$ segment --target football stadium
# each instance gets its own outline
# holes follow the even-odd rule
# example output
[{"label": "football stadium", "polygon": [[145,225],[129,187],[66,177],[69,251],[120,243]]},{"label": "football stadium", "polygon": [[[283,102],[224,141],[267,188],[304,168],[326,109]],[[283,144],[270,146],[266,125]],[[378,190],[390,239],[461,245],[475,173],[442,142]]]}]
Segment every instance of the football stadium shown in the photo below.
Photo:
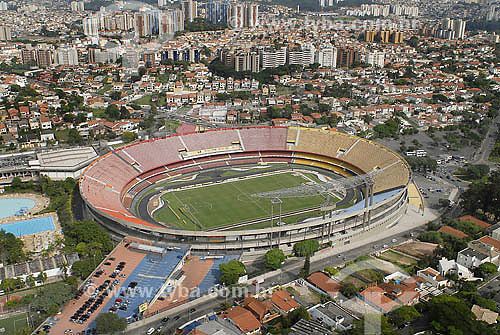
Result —
[{"label": "football stadium", "polygon": [[80,191],[84,200],[86,216],[97,221],[117,236],[133,236],[180,246],[190,245],[193,250],[220,252],[228,251],[249,252],[261,252],[273,247],[290,248],[297,241],[314,238],[320,243],[347,244],[361,234],[374,229],[393,226],[406,212],[408,201],[408,188],[411,183],[411,171],[405,160],[387,148],[371,141],[335,131],[295,127],[248,127],[218,129],[167,136],[124,146],[101,156],[87,167],[80,177]]}]

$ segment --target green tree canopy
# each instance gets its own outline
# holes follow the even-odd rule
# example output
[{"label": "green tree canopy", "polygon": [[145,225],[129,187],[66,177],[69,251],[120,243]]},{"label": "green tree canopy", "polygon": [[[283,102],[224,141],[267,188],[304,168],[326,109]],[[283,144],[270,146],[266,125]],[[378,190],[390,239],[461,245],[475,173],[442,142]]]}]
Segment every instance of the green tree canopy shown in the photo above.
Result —
[{"label": "green tree canopy", "polygon": [[340,291],[345,297],[349,298],[353,297],[358,294],[358,290],[355,285],[349,282],[342,282],[340,289]]},{"label": "green tree canopy", "polygon": [[301,257],[310,256],[314,254],[315,252],[319,250],[319,243],[318,241],[314,239],[310,239],[295,243],[293,249],[296,256]]},{"label": "green tree canopy", "polygon": [[391,312],[390,312],[388,316],[391,323],[398,327],[402,325],[406,322],[408,322],[420,317],[420,313],[416,310],[414,306],[403,306]]},{"label": "green tree canopy", "polygon": [[23,250],[24,245],[23,241],[11,233],[9,233],[4,230],[0,230],[0,260],[2,263],[9,264],[19,263],[20,262],[26,260],[26,256]]},{"label": "green tree canopy", "polygon": [[132,132],[126,131],[122,134],[122,140],[126,143],[132,142],[133,141],[137,139],[137,134]]},{"label": "green tree canopy", "polygon": [[221,274],[219,281],[227,285],[232,285],[237,283],[239,278],[240,277],[246,274],[246,270],[244,264],[236,260],[232,260],[225,264],[220,264],[219,267]]},{"label": "green tree canopy", "polygon": [[265,257],[265,262],[266,266],[270,268],[275,270],[281,268],[282,263],[285,259],[286,258],[282,250],[278,248],[276,248],[270,250],[266,252]]},{"label": "green tree canopy", "polygon": [[105,313],[101,313],[96,319],[96,329],[99,334],[115,334],[121,332],[125,330],[127,326],[127,322],[124,318],[120,318],[117,314],[109,312]]}]

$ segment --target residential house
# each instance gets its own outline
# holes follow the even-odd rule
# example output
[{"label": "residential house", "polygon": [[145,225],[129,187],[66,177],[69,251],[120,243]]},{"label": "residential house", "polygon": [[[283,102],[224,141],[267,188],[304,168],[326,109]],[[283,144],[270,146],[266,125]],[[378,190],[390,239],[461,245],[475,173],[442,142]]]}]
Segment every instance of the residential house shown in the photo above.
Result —
[{"label": "residential house", "polygon": [[242,331],[245,335],[260,334],[261,324],[253,314],[248,310],[240,306],[236,306],[222,313],[221,317],[228,320]]},{"label": "residential house", "polygon": [[438,288],[445,287],[448,285],[448,279],[440,275],[440,273],[436,270],[430,267],[427,267],[427,268],[417,271],[417,276],[421,277],[422,278],[429,283],[434,287]]}]

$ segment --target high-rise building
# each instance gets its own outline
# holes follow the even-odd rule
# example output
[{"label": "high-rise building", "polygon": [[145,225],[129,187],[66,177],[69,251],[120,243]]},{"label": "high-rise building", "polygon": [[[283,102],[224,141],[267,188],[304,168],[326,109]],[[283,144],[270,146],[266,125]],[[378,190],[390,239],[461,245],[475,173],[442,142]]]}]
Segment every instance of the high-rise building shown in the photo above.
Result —
[{"label": "high-rise building", "polygon": [[288,64],[293,65],[298,65],[307,66],[314,63],[315,59],[315,47],[309,44],[307,44],[295,49],[288,49]]},{"label": "high-rise building", "polygon": [[324,45],[320,47],[319,47],[317,51],[316,52],[315,59],[315,63],[319,63],[321,67],[334,68],[336,67],[337,55],[337,49],[331,45]]},{"label": "high-rise building", "polygon": [[3,1],[0,1],[0,11],[4,11],[8,10],[8,7],[7,2]]},{"label": "high-rise building", "polygon": [[85,36],[89,36],[93,37],[98,36],[99,32],[99,20],[97,16],[95,15],[91,15],[88,17],[83,19],[82,24],[83,22],[83,28]]},{"label": "high-rise building", "polygon": [[66,65],[75,66],[79,64],[77,51],[75,47],[59,47],[55,52],[55,64],[58,65]]},{"label": "high-rise building", "polygon": [[466,21],[460,19],[456,19],[446,18],[441,21],[440,30],[436,30],[436,37],[447,39],[463,39],[465,36]]},{"label": "high-rise building", "polygon": [[206,5],[206,18],[210,23],[215,24],[228,24],[228,20],[230,15],[229,12],[230,5],[228,1],[218,1],[210,0]]},{"label": "high-rise building", "polygon": [[458,39],[464,39],[465,35],[466,23],[467,22],[461,19],[457,19],[453,21],[453,30],[455,33],[455,37]]},{"label": "high-rise building", "polygon": [[287,54],[287,47],[282,47],[278,49],[269,48],[259,49],[260,60],[260,64],[262,69],[278,67],[286,64]]},{"label": "high-rise building", "polygon": [[188,22],[193,22],[194,18],[198,17],[197,16],[197,1],[187,0],[186,1],[182,1],[182,10],[184,13],[184,17],[187,23]]},{"label": "high-rise building", "polygon": [[357,50],[350,48],[339,48],[337,52],[337,67],[352,67],[355,61],[359,61],[360,56],[358,50]]},{"label": "high-rise building", "polygon": [[41,44],[34,48],[30,45],[21,51],[21,59],[24,65],[37,65],[41,67],[46,67],[51,66],[53,62],[52,59],[53,54],[51,46],[43,44]]},{"label": "high-rise building", "polygon": [[374,52],[369,52],[362,55],[361,60],[366,63],[376,67],[383,68],[385,64],[385,54],[382,52],[376,51],[372,51]]},{"label": "high-rise building", "polygon": [[0,40],[4,41],[8,41],[12,39],[11,32],[11,28],[8,26],[0,26]]},{"label": "high-rise building", "polygon": [[252,28],[254,27],[258,27],[259,23],[259,5],[255,3],[247,3],[245,7],[245,26],[248,27]]},{"label": "high-rise building", "polygon": [[50,49],[46,48],[42,48],[40,49],[36,49],[36,61],[38,66],[43,67],[48,67],[52,65],[53,63],[53,51]]},{"label": "high-rise building", "polygon": [[181,9],[175,8],[177,9],[171,9],[160,12],[159,36],[170,35],[174,35],[178,31],[184,31],[184,13]]},{"label": "high-rise building", "polygon": [[242,3],[238,3],[235,2],[231,3],[229,12],[230,12],[229,18],[227,23],[230,28],[243,28],[245,25],[245,5]]},{"label": "high-rise building", "polygon": [[168,0],[158,0],[158,7],[160,8],[164,7],[168,5]]},{"label": "high-rise building", "polygon": [[134,19],[134,28],[136,37],[142,37],[155,35],[159,35],[160,17],[160,10],[145,10],[135,14]]},{"label": "high-rise building", "polygon": [[70,3],[70,7],[72,11],[84,11],[84,1],[73,1]]}]

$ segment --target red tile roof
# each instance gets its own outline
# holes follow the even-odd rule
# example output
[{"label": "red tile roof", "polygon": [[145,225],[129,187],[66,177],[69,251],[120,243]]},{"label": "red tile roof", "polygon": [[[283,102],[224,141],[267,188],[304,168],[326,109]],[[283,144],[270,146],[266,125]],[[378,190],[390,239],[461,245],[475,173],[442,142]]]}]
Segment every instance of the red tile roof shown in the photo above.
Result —
[{"label": "red tile roof", "polygon": [[381,288],[377,286],[372,286],[367,288],[363,291],[360,294],[366,301],[376,306],[380,309],[385,312],[389,312],[396,308],[400,306],[400,304],[386,296],[385,291]]},{"label": "red tile roof", "polygon": [[462,238],[468,237],[469,236],[461,231],[449,226],[443,226],[437,231],[441,232],[446,233],[450,235],[454,236],[461,239]]},{"label": "red tile roof", "polygon": [[316,272],[308,277],[307,279],[309,282],[325,292],[332,296],[336,295],[340,290],[340,284],[334,280],[323,273],[321,272]]},{"label": "red tile roof", "polygon": [[231,319],[238,328],[245,333],[253,332],[261,327],[261,324],[250,311],[240,306],[236,306],[231,309],[226,311],[225,313],[221,315],[223,318],[227,318]]},{"label": "red tile roof", "polygon": [[480,238],[479,241],[485,244],[492,246],[498,250],[500,251],[500,241],[497,240],[489,236],[484,236]]},{"label": "red tile roof", "polygon": [[470,215],[466,215],[456,219],[459,221],[469,221],[474,223],[477,224],[480,228],[485,229],[486,229],[491,226],[491,225]]},{"label": "red tile roof", "polygon": [[271,297],[271,301],[282,311],[286,313],[287,313],[299,307],[299,305],[290,295],[287,291],[283,290],[276,290],[278,291],[274,291]]}]

